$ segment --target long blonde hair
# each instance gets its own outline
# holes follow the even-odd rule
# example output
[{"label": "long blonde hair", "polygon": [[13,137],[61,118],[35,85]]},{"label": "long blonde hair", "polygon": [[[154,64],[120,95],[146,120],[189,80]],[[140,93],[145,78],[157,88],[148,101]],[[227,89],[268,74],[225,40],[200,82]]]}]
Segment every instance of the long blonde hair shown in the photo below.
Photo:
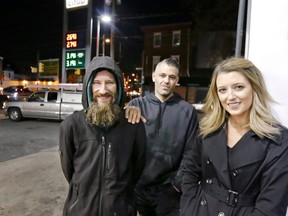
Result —
[{"label": "long blonde hair", "polygon": [[234,71],[239,72],[247,78],[251,85],[253,90],[253,100],[251,108],[250,115],[249,127],[261,138],[266,137],[271,138],[275,135],[281,133],[279,127],[276,127],[281,124],[274,118],[269,107],[269,103],[274,102],[272,98],[268,92],[265,84],[264,79],[259,69],[250,61],[243,58],[231,57],[227,59],[222,61],[216,66],[212,75],[211,83],[205,101],[205,103],[202,110],[204,114],[200,122],[200,134],[204,137],[214,132],[220,128],[224,124],[225,120],[229,114],[225,110],[222,106],[218,98],[216,80],[219,73],[222,72],[228,73]]}]

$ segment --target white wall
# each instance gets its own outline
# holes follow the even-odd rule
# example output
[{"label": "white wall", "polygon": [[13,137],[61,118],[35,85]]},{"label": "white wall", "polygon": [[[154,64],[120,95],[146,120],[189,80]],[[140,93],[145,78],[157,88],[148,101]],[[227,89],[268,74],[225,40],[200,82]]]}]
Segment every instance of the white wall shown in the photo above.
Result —
[{"label": "white wall", "polygon": [[248,14],[247,32],[246,39],[247,37],[245,52],[245,57],[252,61],[262,72],[264,75],[269,92],[278,103],[272,106],[274,112],[274,116],[288,128],[288,0],[248,0],[248,7],[249,5]]},{"label": "white wall", "polygon": [[[288,0],[249,0],[248,2],[249,6],[247,28],[247,37],[245,53],[245,57],[250,60],[263,72],[268,89],[273,98],[279,103],[274,105],[273,104],[274,116],[288,128]],[[287,210],[286,216],[288,216],[288,212]]]}]

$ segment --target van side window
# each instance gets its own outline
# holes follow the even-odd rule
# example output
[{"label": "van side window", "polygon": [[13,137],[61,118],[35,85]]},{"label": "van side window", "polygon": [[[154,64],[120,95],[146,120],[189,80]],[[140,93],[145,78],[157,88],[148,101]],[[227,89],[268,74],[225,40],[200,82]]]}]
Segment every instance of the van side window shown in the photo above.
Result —
[{"label": "van side window", "polygon": [[49,92],[48,95],[48,102],[56,102],[57,100],[57,92]]}]

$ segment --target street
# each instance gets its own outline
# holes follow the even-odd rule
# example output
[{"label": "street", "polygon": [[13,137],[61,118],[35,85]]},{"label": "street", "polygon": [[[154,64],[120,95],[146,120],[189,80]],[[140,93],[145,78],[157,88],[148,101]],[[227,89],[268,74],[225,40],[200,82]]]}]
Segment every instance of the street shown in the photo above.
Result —
[{"label": "street", "polygon": [[26,120],[18,122],[13,122],[7,119],[0,121],[0,131],[1,135],[0,148],[0,162],[38,152],[45,149],[58,145],[58,129],[60,122],[55,121],[43,120]]},{"label": "street", "polygon": [[60,216],[68,189],[68,185],[62,173],[58,151],[58,130],[60,122],[44,120],[26,120],[19,122],[12,122],[4,117],[2,109],[0,112],[0,180],[1,184],[0,191],[0,216]]}]

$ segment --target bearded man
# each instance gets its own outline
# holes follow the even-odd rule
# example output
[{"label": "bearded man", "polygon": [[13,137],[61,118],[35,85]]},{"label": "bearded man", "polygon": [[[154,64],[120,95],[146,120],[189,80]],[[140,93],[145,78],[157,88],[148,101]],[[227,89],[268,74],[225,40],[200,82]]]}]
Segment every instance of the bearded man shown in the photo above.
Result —
[{"label": "bearded man", "polygon": [[59,145],[61,164],[63,172],[69,184],[69,189],[67,199],[64,206],[63,215],[68,216],[89,216],[93,215],[102,216],[136,216],[137,212],[136,204],[136,200],[134,192],[135,186],[142,172],[145,161],[145,145],[146,139],[144,126],[142,122],[132,124],[128,122],[123,111],[124,91],[123,77],[119,68],[111,57],[95,57],[90,63],[87,69],[83,85],[82,102],[84,109],[73,114],[66,118],[60,125],[60,140]]}]

